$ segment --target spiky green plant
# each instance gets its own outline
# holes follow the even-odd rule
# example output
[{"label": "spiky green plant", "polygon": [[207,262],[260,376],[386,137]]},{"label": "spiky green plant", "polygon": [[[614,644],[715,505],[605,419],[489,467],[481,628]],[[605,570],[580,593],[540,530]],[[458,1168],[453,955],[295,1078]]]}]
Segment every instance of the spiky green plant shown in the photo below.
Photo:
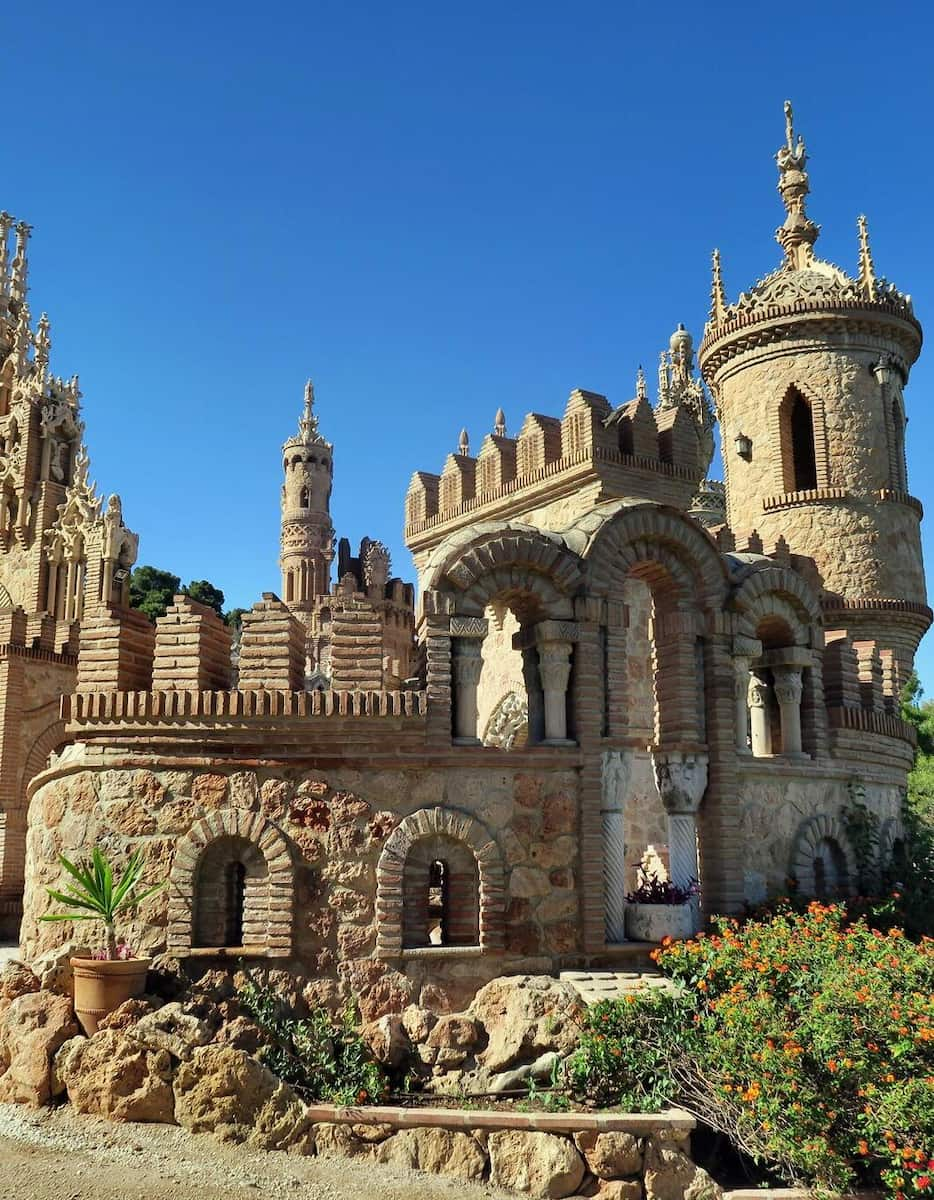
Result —
[{"label": "spiky green plant", "polygon": [[64,892],[47,887],[48,895],[54,900],[68,907],[68,911],[45,914],[40,919],[44,921],[98,921],[104,925],[106,957],[110,961],[117,957],[116,925],[118,917],[135,909],[147,898],[164,886],[164,881],[139,891],[144,864],[141,849],[137,849],[131,854],[121,875],[115,880],[113,867],[96,846],[88,862],[76,865],[63,855],[59,855],[60,864],[72,878]]}]

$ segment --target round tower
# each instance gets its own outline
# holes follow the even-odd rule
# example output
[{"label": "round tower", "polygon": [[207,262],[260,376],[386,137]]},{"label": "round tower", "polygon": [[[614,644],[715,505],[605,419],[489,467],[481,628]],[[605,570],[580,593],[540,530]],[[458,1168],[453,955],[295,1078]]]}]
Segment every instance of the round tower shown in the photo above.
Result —
[{"label": "round tower", "polygon": [[281,496],[280,564],[282,572],[282,597],[288,606],[309,624],[316,599],[330,592],[330,567],[334,554],[334,533],[329,511],[333,474],[332,446],[319,433],[315,414],[313,385],[310,380],[306,385],[304,408],[297,434],[285,442],[283,448],[284,481]]},{"label": "round tower", "polygon": [[728,521],[741,547],[756,533],[767,553],[783,537],[793,555],[814,560],[821,576],[826,623],[893,647],[904,677],[931,616],[926,600],[919,525],[922,507],[909,493],[906,469],[904,387],[921,347],[922,333],[909,297],[875,274],[864,217],[859,218],[859,269],[855,278],[813,254],[820,228],[808,218],[804,205],[809,188],[804,140],[794,134],[792,108],[786,101],[786,141],[776,156],[786,219],[775,235],[785,255],[780,267],[728,305],[715,250],[711,312],[699,353],[700,367],[715,400],[721,429]]}]

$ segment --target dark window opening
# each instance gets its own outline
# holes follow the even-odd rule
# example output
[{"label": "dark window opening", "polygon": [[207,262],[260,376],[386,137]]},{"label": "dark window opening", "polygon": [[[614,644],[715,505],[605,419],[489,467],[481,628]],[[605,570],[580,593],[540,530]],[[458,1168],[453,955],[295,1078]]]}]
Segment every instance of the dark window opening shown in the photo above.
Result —
[{"label": "dark window opening", "polygon": [[243,944],[244,913],[246,890],[246,866],[241,862],[228,863],[225,874],[226,905],[225,937],[224,944],[228,946],[239,946]]},{"label": "dark window opening", "polygon": [[797,396],[794,402],[791,413],[791,433],[794,480],[794,491],[815,490],[817,486],[816,455],[815,450],[813,422],[811,407],[803,397]]},{"label": "dark window opening", "polygon": [[430,863],[428,887],[428,942],[433,945],[448,945],[447,919],[448,899],[448,871],[446,863],[440,859]]},{"label": "dark window opening", "polygon": [[300,506],[306,509],[309,505],[309,491],[307,487],[302,487],[300,494]]}]

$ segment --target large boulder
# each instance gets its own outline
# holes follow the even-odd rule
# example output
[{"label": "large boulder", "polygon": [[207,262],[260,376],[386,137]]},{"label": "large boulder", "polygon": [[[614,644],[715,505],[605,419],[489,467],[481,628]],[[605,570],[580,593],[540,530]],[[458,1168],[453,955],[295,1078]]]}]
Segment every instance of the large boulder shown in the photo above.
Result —
[{"label": "large boulder", "polygon": [[570,1140],[549,1133],[508,1130],[489,1134],[488,1145],[491,1167],[490,1182],[496,1187],[549,1200],[560,1200],[577,1192],[586,1174],[584,1162]]},{"label": "large boulder", "polygon": [[40,981],[33,971],[25,964],[17,960],[8,960],[0,971],[0,1016],[7,1009],[12,1001],[23,995],[40,991]]},{"label": "large boulder", "polygon": [[362,1036],[375,1060],[392,1068],[399,1068],[405,1063],[411,1053],[412,1047],[401,1018],[398,1014],[387,1014],[363,1026]]},{"label": "large boulder", "polygon": [[546,976],[508,976],[492,980],[477,993],[467,1013],[479,1021],[487,1031],[489,1042],[480,1058],[485,1069],[491,1074],[503,1071],[521,1062],[534,1060],[549,1050],[564,1055],[576,1045],[583,1006],[577,991],[568,983]]},{"label": "large boulder", "polygon": [[643,1148],[641,1140],[626,1132],[610,1132],[582,1131],[575,1136],[576,1145],[583,1154],[590,1171],[601,1179],[618,1179],[641,1174],[643,1162]]},{"label": "large boulder", "polygon": [[297,1153],[314,1153],[314,1138],[305,1107],[294,1092],[265,1067],[243,1051],[226,1046],[212,1044],[196,1048],[188,1061],[182,1063],[175,1078],[175,1113],[178,1123],[192,1132],[211,1132],[222,1141],[241,1142],[260,1149],[287,1149]]},{"label": "large boulder", "polygon": [[486,1164],[486,1156],[475,1139],[468,1134],[439,1128],[413,1128],[397,1133],[380,1144],[376,1152],[376,1160],[381,1163],[411,1169],[417,1169],[433,1174],[450,1176],[467,1181],[481,1180]]},{"label": "large boulder", "polygon": [[12,1000],[0,1019],[0,1101],[11,1101],[41,1106],[51,1099],[51,1070],[53,1057],[62,1044],[79,1032],[69,998],[47,992],[29,992]]},{"label": "large boulder", "polygon": [[91,951],[85,944],[77,942],[67,942],[62,945],[51,949],[34,959],[30,965],[32,970],[39,980],[41,989],[69,997],[73,995],[73,969],[70,961],[72,957],[90,957]]},{"label": "large boulder", "polygon": [[78,1112],[103,1116],[113,1120],[174,1124],[174,1100],[171,1082],[173,1062],[166,1050],[147,1050],[126,1033],[113,1029],[100,1031],[90,1038],[76,1037],[64,1044],[56,1057],[53,1075],[53,1091],[65,1090],[72,1105]]},{"label": "large boulder", "polygon": [[178,1060],[188,1060],[195,1049],[210,1042],[214,1034],[214,1029],[197,1015],[188,1011],[179,1002],[172,1002],[142,1017],[132,1028],[130,1036],[141,1045],[153,1051],[166,1051]]},{"label": "large boulder", "polygon": [[678,1143],[662,1137],[651,1137],[646,1144],[644,1160],[644,1179],[646,1200],[720,1200],[722,1189],[704,1170],[696,1165],[683,1150],[684,1143]]}]

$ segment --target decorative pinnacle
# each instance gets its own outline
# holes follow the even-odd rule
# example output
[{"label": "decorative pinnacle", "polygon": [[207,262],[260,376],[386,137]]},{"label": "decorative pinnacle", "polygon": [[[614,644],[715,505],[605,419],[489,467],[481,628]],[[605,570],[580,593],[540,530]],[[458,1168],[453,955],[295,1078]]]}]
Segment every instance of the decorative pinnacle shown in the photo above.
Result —
[{"label": "decorative pinnacle", "polygon": [[506,418],[502,407],[499,407],[496,412],[494,420],[494,432],[495,436],[506,437]]},{"label": "decorative pinnacle", "polygon": [[779,171],[778,187],[786,212],[785,222],[776,232],[776,238],[785,252],[786,266],[792,269],[805,269],[813,258],[813,245],[819,234],[819,227],[809,220],[805,211],[805,199],[809,191],[809,181],[806,169],[807,157],[804,141],[800,134],[795,142],[792,104],[786,100],[784,106],[786,129],[786,141],[775,156]]},{"label": "decorative pinnacle", "polygon": [[0,296],[6,291],[7,277],[9,266],[9,232],[13,225],[14,219],[12,215],[4,210],[0,212]]},{"label": "decorative pinnacle", "polygon": [[463,428],[460,433],[459,438],[459,446],[458,453],[464,456],[469,455],[469,437],[466,428]]},{"label": "decorative pinnacle", "polygon": [[14,299],[21,300],[25,298],[27,287],[26,283],[28,266],[27,251],[27,244],[32,227],[23,221],[19,221],[15,226],[16,238],[16,244],[15,253],[12,264],[11,285],[11,295]]},{"label": "decorative pinnacle", "polygon": [[641,400],[646,399],[648,395],[645,374],[641,363],[637,369],[636,382],[636,397]]},{"label": "decorative pinnacle", "polygon": [[318,434],[317,418],[313,411],[315,397],[312,379],[308,379],[305,384],[303,413],[299,423],[299,430],[300,436],[307,440]]},{"label": "decorative pinnacle", "polygon": [[859,280],[869,300],[877,300],[877,280],[869,240],[867,217],[861,214],[858,218],[859,250]]},{"label": "decorative pinnacle", "polygon": [[662,406],[668,397],[670,386],[670,377],[667,351],[660,351],[660,358],[658,370],[658,403]]},{"label": "decorative pinnacle", "polygon": [[34,341],[36,351],[35,360],[36,366],[40,372],[44,376],[47,371],[49,363],[51,346],[50,327],[50,322],[47,314],[43,312],[40,316]]},{"label": "decorative pinnacle", "polygon": [[710,320],[713,325],[718,325],[723,321],[726,307],[726,299],[721,270],[721,261],[719,249],[714,249],[712,257],[712,278]]}]

